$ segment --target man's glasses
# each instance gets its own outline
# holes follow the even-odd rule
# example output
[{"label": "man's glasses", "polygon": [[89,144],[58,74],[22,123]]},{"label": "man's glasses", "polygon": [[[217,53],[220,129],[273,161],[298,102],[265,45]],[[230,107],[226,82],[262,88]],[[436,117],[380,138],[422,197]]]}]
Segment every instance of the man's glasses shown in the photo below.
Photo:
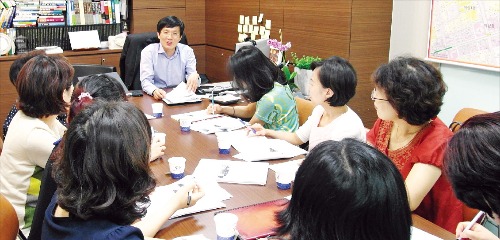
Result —
[{"label": "man's glasses", "polygon": [[371,100],[373,101],[377,100],[384,101],[389,101],[387,99],[383,99],[374,97],[375,89],[373,89],[371,93]]}]

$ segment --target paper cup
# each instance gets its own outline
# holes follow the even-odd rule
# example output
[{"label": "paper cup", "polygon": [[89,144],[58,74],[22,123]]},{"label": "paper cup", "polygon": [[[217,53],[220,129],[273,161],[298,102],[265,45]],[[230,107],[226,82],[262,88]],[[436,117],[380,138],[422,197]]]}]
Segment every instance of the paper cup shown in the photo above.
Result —
[{"label": "paper cup", "polygon": [[164,145],[166,141],[166,133],[154,133],[153,136],[153,140],[157,139],[162,143],[160,144]]},{"label": "paper cup", "polygon": [[182,132],[189,132],[190,130],[191,123],[191,119],[180,119],[180,128]]},{"label": "paper cup", "polygon": [[276,174],[275,172],[276,178],[277,188],[283,190],[287,190],[291,188],[291,183],[293,179],[293,177],[292,172],[287,169],[277,169]]},{"label": "paper cup", "polygon": [[218,137],[217,140],[218,142],[219,154],[228,154],[230,153],[231,143],[229,139],[225,138]]},{"label": "paper cup", "polygon": [[237,232],[236,227],[238,221],[238,217],[234,214],[230,213],[220,213],[214,216],[215,225],[216,225],[217,240],[236,240],[237,236]]},{"label": "paper cup", "polygon": [[163,103],[154,103],[152,104],[153,116],[156,118],[161,118],[163,115]]},{"label": "paper cup", "polygon": [[174,179],[180,179],[184,177],[184,174],[186,159],[182,157],[172,157],[168,159],[168,160],[171,176]]}]

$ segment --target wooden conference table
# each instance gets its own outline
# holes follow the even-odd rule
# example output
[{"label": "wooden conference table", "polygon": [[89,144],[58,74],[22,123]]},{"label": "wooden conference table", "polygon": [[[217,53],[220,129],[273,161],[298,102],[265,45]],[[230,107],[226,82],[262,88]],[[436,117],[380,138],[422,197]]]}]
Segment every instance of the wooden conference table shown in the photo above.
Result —
[{"label": "wooden conference table", "polygon": [[[163,118],[149,120],[150,124],[157,131],[166,133],[166,149],[164,157],[149,164],[157,180],[157,185],[166,185],[175,182],[170,176],[165,174],[169,171],[167,159],[176,156],[181,156],[187,159],[185,174],[192,174],[200,159],[205,158],[213,159],[236,160],[230,156],[238,153],[233,148],[230,155],[219,155],[216,137],[214,134],[207,135],[193,131],[184,134],[180,130],[179,123],[171,118],[172,115],[206,109],[209,103],[205,98],[202,103],[191,104],[172,106],[164,105],[163,112]],[[225,209],[229,209],[258,203],[282,198],[291,194],[291,190],[280,190],[276,188],[274,171],[270,170],[268,174],[267,184],[264,186],[220,183],[221,186],[234,196],[230,199],[223,202],[227,205]],[[169,220],[167,227],[159,231],[156,236],[158,238],[170,239],[181,236],[201,234],[210,239],[216,239],[215,226],[213,219],[214,213],[224,209],[215,209],[217,210],[208,211],[185,216]],[[416,215],[413,215],[413,222],[415,226],[425,231],[444,239],[455,239],[454,235],[426,220]],[[141,97],[132,97],[128,99],[147,114],[152,114],[152,109],[151,104],[158,101],[147,95]],[[270,164],[283,162],[285,160],[270,160]]]}]

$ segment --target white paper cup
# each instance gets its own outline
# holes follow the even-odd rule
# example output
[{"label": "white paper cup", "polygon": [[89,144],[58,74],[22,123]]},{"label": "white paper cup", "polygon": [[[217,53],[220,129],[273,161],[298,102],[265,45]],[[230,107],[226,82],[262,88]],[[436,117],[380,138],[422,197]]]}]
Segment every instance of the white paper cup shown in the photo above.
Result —
[{"label": "white paper cup", "polygon": [[163,115],[163,103],[154,103],[152,104],[153,116],[156,118],[161,118]]},{"label": "white paper cup", "polygon": [[179,120],[180,124],[181,131],[184,132],[189,132],[190,130],[191,123],[191,119],[188,118],[184,118]]},{"label": "white paper cup", "polygon": [[216,225],[217,240],[235,240],[236,238],[237,233],[236,226],[238,221],[238,217],[234,214],[230,213],[220,213],[214,216],[215,225]]},{"label": "white paper cup", "polygon": [[164,145],[166,141],[166,133],[161,133],[157,132],[159,133],[154,133],[153,136],[153,140],[157,139],[162,143],[160,144]]},{"label": "white paper cup", "polygon": [[286,190],[291,188],[291,183],[293,179],[293,172],[288,169],[277,169],[277,170],[275,173],[276,178],[277,188],[282,190]]},{"label": "white paper cup", "polygon": [[229,154],[230,152],[231,144],[230,139],[226,138],[218,137],[217,140],[218,142],[219,154]]},{"label": "white paper cup", "polygon": [[184,174],[186,159],[182,157],[172,157],[168,159],[168,160],[171,176],[172,178],[176,179],[180,179],[184,177]]}]

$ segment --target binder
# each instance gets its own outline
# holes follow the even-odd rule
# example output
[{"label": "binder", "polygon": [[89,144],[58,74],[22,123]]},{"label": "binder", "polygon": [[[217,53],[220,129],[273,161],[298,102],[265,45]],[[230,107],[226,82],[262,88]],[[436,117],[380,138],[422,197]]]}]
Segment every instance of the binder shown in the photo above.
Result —
[{"label": "binder", "polygon": [[276,219],[276,214],[287,207],[289,201],[286,199],[280,199],[276,200],[270,201],[221,211],[214,214],[223,213],[232,213],[238,216],[237,230],[238,230],[240,239],[251,240],[275,235],[275,228],[278,227],[278,223]]}]

